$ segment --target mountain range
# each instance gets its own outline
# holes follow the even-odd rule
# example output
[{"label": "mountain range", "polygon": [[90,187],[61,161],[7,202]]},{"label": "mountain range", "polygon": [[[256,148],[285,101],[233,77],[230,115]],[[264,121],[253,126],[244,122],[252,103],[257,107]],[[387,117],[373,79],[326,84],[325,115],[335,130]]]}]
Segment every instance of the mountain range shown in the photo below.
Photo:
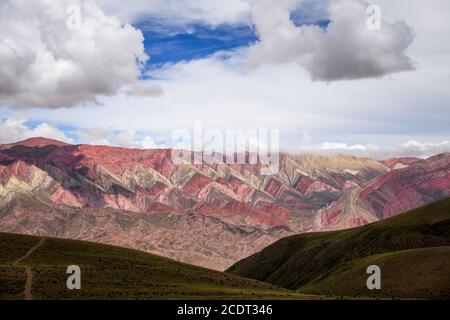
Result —
[{"label": "mountain range", "polygon": [[34,138],[16,143],[0,145],[0,231],[6,232],[85,240],[137,249],[193,264],[218,270],[224,270],[236,262],[261,250],[281,238],[300,233],[356,227],[392,216],[424,204],[433,202],[450,196],[450,154],[441,154],[427,159],[411,158],[390,159],[382,161],[345,155],[326,156],[280,154],[280,172],[270,176],[261,175],[261,164],[176,164],[171,160],[171,149],[158,149],[148,150],[86,145],[71,145],[58,141],[41,138]]},{"label": "mountain range", "polygon": [[[426,299],[450,299],[450,293],[450,223],[450,197],[415,209],[399,215],[361,227],[344,230],[307,233],[285,238],[257,253],[233,265],[227,272],[232,274],[250,278],[293,290],[299,293],[314,294],[337,297],[355,297]],[[381,290],[368,290],[366,283],[368,275],[366,271],[371,264],[380,267]]]}]

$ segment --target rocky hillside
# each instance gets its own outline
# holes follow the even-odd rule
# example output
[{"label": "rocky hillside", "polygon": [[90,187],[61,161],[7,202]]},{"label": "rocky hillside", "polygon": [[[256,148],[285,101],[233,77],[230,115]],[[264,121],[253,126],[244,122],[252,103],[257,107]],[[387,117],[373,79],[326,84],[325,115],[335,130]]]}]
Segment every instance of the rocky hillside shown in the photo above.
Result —
[{"label": "rocky hillside", "polygon": [[[347,195],[364,189],[372,182],[397,173],[376,160],[349,156],[281,155],[279,172],[271,176],[260,175],[261,165],[215,164],[175,164],[171,158],[171,150],[144,150],[85,145],[70,145],[57,141],[40,138],[35,138],[0,147],[0,231],[70,238],[131,247],[186,262],[221,270],[283,237],[296,233],[315,230],[357,226],[385,216],[375,213],[366,219],[366,212],[359,209],[348,218],[349,212],[329,213],[320,209],[331,207],[347,199]],[[442,182],[433,192],[435,196],[424,197],[423,201],[431,201],[445,195],[449,188]],[[416,205],[421,201],[407,202],[399,207],[407,209],[407,204]],[[440,166],[444,176],[448,173],[448,167]],[[426,167],[429,160],[417,163]]]},{"label": "rocky hillside", "polygon": [[438,155],[421,161],[415,161],[398,169],[394,169],[370,182],[365,187],[357,187],[345,191],[339,199],[327,207],[318,211],[314,225],[317,230],[333,230],[351,227],[365,224],[393,216],[419,206],[450,197],[450,153]]}]

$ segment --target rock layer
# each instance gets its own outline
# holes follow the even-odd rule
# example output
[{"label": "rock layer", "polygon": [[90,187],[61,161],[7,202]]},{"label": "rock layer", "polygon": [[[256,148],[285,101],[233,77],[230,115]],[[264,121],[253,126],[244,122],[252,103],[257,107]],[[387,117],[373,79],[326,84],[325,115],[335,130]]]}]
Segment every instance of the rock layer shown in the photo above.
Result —
[{"label": "rock layer", "polygon": [[[271,176],[260,175],[261,165],[215,164],[175,164],[171,158],[171,150],[147,150],[85,145],[72,145],[41,138],[34,138],[22,142],[0,146],[0,231],[12,232],[88,240],[134,248],[166,256],[182,261],[216,269],[223,270],[235,262],[288,235],[315,230],[334,229],[356,226],[390,216],[425,202],[448,196],[448,156],[415,162],[405,169],[393,169],[375,160],[350,156],[280,155],[280,172]],[[403,187],[397,199],[389,187],[392,180],[392,185]],[[414,175],[402,172],[416,167]]]}]

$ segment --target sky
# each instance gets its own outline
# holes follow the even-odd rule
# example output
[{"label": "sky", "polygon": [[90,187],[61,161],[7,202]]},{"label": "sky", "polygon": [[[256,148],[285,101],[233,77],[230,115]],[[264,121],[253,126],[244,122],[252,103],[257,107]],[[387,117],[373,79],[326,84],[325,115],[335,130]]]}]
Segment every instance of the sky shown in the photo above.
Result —
[{"label": "sky", "polygon": [[102,144],[126,147],[147,148],[168,147],[174,130],[190,130],[200,121],[205,129],[279,129],[281,150],[288,152],[346,153],[381,158],[396,156],[429,156],[450,150],[450,25],[448,21],[450,2],[446,0],[376,0],[326,0],[322,1],[302,0],[131,0],[126,3],[116,0],[3,0],[0,7],[0,143],[14,142],[34,136],[42,136],[74,143]]}]

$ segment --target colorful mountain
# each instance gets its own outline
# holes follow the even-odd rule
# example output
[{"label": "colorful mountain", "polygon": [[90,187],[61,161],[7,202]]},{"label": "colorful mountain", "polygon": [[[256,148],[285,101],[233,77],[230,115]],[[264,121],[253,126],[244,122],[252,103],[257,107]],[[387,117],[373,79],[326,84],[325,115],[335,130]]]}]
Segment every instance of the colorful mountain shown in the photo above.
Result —
[{"label": "colorful mountain", "polygon": [[[170,149],[148,150],[86,145],[73,145],[42,138],[33,138],[21,142],[0,146],[0,231],[87,240],[133,248],[161,255],[181,261],[220,270],[224,270],[235,262],[260,250],[279,239],[297,233],[317,230],[357,226],[445,197],[448,193],[449,155],[441,155],[438,165],[435,158],[417,162],[404,169],[392,169],[375,160],[342,155],[330,156],[309,155],[293,156],[285,154],[280,155],[280,171],[272,176],[261,175],[261,164],[174,164]],[[390,188],[390,183],[404,187],[399,204]],[[349,209],[342,209],[352,194],[358,194],[357,207],[350,201]],[[401,171],[417,167],[414,176]],[[378,201],[381,194],[384,202]]]},{"label": "colorful mountain", "polygon": [[384,175],[373,180],[363,187],[356,187],[350,190],[346,190],[340,198],[327,207],[317,212],[315,226],[317,231],[342,229],[362,225],[396,215],[419,206],[450,197],[450,154],[442,154],[423,160],[414,162],[407,166],[391,170]]}]

